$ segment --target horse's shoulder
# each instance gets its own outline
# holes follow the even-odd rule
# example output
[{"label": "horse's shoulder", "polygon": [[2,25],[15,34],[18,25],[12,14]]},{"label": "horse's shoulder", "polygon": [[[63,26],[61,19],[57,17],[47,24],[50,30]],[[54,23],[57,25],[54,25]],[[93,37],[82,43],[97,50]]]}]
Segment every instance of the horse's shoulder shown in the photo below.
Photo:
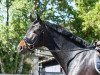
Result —
[{"label": "horse's shoulder", "polygon": [[95,67],[96,71],[100,73],[100,54],[97,50],[95,53],[95,61],[94,59]]}]

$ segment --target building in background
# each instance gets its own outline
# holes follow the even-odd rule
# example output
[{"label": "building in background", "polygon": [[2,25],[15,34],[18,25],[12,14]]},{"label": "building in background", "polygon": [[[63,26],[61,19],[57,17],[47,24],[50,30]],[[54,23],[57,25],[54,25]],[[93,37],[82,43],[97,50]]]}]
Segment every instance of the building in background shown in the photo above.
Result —
[{"label": "building in background", "polygon": [[39,75],[65,75],[61,67],[54,57],[52,56],[51,52],[47,51],[41,51],[37,50],[36,55],[39,59]]}]

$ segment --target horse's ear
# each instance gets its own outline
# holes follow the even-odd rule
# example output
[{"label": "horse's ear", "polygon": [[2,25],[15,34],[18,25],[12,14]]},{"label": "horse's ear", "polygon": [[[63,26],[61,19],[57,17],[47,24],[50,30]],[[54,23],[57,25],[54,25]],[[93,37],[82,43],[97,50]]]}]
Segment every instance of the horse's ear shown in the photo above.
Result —
[{"label": "horse's ear", "polygon": [[32,14],[30,14],[30,16],[29,16],[32,23],[35,19],[32,17]]},{"label": "horse's ear", "polygon": [[36,19],[39,21],[41,21],[39,14],[36,14]]}]

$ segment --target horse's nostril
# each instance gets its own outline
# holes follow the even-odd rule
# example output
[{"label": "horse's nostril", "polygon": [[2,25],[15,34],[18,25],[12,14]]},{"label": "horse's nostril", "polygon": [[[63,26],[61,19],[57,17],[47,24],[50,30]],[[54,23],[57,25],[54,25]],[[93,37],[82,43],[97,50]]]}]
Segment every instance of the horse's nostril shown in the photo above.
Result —
[{"label": "horse's nostril", "polygon": [[24,49],[22,48],[24,47],[20,46],[20,50]]},{"label": "horse's nostril", "polygon": [[23,52],[23,47],[22,46],[18,46],[17,51],[19,54],[22,50]]}]

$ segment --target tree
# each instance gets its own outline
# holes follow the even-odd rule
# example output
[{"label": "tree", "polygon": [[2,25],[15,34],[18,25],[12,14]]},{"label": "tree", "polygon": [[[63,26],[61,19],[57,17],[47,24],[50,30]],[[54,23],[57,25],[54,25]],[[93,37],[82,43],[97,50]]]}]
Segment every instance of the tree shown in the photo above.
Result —
[{"label": "tree", "polygon": [[[75,0],[76,6],[77,6],[77,10],[76,10],[78,14],[77,18],[76,17],[74,22],[73,20],[73,23],[77,22],[75,25],[72,26],[76,26],[76,30],[78,35],[79,35],[85,39],[89,41],[99,39],[100,37],[99,33],[100,35],[99,29],[100,31],[100,23],[99,18],[100,20],[99,13],[100,9],[99,5],[100,1],[98,0],[84,0],[86,1]],[[80,21],[80,26],[77,25],[78,21],[79,23]],[[77,20],[77,19],[78,17],[80,20],[81,21]],[[82,29],[77,29],[77,27],[81,28]],[[81,32],[78,32],[79,31]]]},{"label": "tree", "polygon": [[[34,14],[38,13],[40,16],[42,20],[46,20],[51,22],[59,24],[68,29],[74,33],[78,36],[79,36],[89,41],[93,40],[98,39],[100,38],[100,31],[99,33],[100,27],[100,20],[99,22],[100,16],[100,12],[99,14],[100,8],[100,1],[98,0],[86,0],[82,1],[78,0],[0,0],[0,66],[0,72],[3,73],[14,73],[18,72],[18,67],[16,66],[20,65],[21,61],[25,59],[20,58],[22,57],[22,56],[16,52],[17,48],[19,42],[25,34],[27,29],[29,26],[31,22],[28,17],[31,11],[33,17],[35,18],[36,15]],[[21,73],[29,73],[29,71],[31,68],[29,64],[23,63],[23,68]],[[72,4],[72,3],[75,3],[74,8]]]},{"label": "tree", "polygon": [[[4,73],[16,73],[18,69],[19,62],[21,61],[21,55],[17,54],[16,49],[17,51],[17,46],[20,39],[23,35],[22,35],[26,28],[28,22],[27,15],[28,10],[29,6],[27,7],[26,8],[26,4],[31,2],[27,2],[27,0],[26,1],[25,3],[25,0],[21,1],[20,2],[19,1],[20,0],[6,0],[6,5],[5,2],[2,4],[7,6],[4,8],[7,8],[7,12],[6,9],[2,12],[7,13],[7,16],[6,18],[4,17],[4,21],[7,17],[7,19],[5,24],[5,22],[1,25],[0,26],[0,58],[2,62],[2,64],[5,64],[0,66],[2,66],[1,69],[1,71],[3,71],[2,69],[4,69],[4,72],[2,73],[6,72]],[[18,1],[21,6],[19,6],[19,8],[20,9],[16,8],[17,4],[15,6],[16,1],[18,3]],[[6,15],[2,15],[4,16],[5,16]],[[20,8],[20,7],[21,7],[23,8]]]}]

